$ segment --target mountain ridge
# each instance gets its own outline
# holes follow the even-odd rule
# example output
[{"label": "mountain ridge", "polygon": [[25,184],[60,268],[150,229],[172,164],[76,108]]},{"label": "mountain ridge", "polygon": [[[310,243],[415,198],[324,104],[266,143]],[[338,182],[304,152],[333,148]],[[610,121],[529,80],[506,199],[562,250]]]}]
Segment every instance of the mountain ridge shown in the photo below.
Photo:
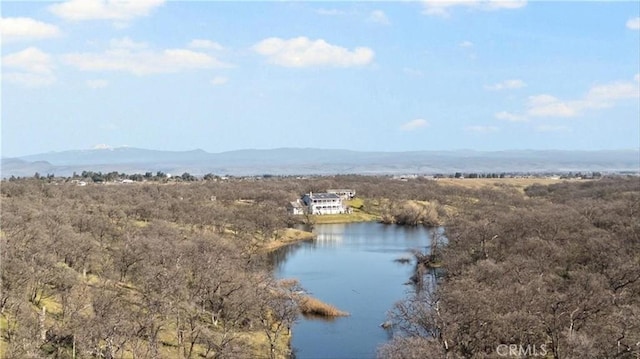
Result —
[{"label": "mountain ridge", "polygon": [[460,172],[532,172],[603,171],[629,171],[636,172],[640,170],[640,150],[629,149],[611,150],[517,150],[483,151],[469,150],[411,151],[388,152],[382,151],[360,151],[341,149],[300,148],[286,147],[267,149],[243,149],[214,153],[198,149],[182,151],[155,150],[132,147],[110,147],[96,149],[50,152],[2,159],[2,177],[17,176],[29,176],[37,172],[44,174],[70,175],[74,172],[89,171],[139,173],[161,171],[168,173],[179,173],[188,172],[195,175],[211,173],[239,175],[279,174],[283,175],[302,174],[342,174],[346,173],[367,174],[423,173],[427,174]]}]

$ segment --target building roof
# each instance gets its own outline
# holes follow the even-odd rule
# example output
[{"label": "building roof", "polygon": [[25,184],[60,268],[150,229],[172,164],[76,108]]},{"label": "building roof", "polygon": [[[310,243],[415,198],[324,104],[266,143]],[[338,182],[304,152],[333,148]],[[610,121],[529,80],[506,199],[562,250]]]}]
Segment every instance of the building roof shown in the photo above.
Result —
[{"label": "building roof", "polygon": [[293,201],[295,202],[290,202],[290,206],[294,208],[304,208],[302,204],[298,201]]},{"label": "building roof", "polygon": [[309,196],[313,199],[338,199],[340,198],[337,194],[333,193],[311,193]]}]

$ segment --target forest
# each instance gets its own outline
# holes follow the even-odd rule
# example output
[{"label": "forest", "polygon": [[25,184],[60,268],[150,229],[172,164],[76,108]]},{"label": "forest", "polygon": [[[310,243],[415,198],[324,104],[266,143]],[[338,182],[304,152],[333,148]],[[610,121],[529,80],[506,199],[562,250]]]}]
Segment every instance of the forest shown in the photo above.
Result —
[{"label": "forest", "polygon": [[144,181],[122,185],[103,180],[79,186],[77,181],[49,176],[2,181],[0,330],[0,348],[3,358],[289,358],[290,329],[300,312],[295,286],[274,280],[264,251],[272,244],[287,238],[293,225],[301,221],[313,224],[313,216],[289,216],[285,206],[305,192],[321,192],[329,188],[355,188],[359,195],[354,209],[381,221],[401,225],[445,225],[448,244],[437,248],[438,269],[423,271],[427,286],[416,286],[389,312],[395,338],[378,349],[380,358],[472,358],[504,356],[500,348],[518,345],[518,355],[557,358],[636,358],[640,350],[640,184],[637,176],[565,181],[549,185],[514,186],[498,179],[484,186],[452,185],[422,178],[400,181],[387,177],[348,175],[306,178],[284,177],[222,180],[214,177],[180,182]]},{"label": "forest", "polygon": [[380,358],[490,358],[513,357],[576,358],[639,358],[640,351],[640,180],[636,177],[560,183],[546,186],[533,185],[525,189],[524,195],[479,193],[465,205],[456,207],[459,211],[446,225],[448,244],[441,248],[439,275],[426,274],[430,290],[415,289],[389,313],[399,332],[393,340],[378,350]]}]

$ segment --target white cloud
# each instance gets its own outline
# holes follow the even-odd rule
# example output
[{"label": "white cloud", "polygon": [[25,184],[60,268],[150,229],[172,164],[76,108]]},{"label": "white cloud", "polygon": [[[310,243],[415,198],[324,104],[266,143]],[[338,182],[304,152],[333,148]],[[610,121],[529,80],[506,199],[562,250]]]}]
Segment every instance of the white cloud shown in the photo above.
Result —
[{"label": "white cloud", "polygon": [[448,9],[458,6],[463,6],[468,7],[475,6],[478,0],[461,1],[457,0],[447,1],[431,0],[423,1],[424,8],[423,13],[427,15],[433,16],[448,17],[450,16]]},{"label": "white cloud", "polygon": [[123,49],[144,49],[149,47],[150,46],[146,43],[142,42],[136,42],[132,40],[128,37],[124,37],[120,39],[111,39],[109,43],[112,48]]},{"label": "white cloud", "polygon": [[324,39],[312,40],[305,37],[298,37],[287,40],[279,38],[273,37],[261,41],[252,47],[253,50],[267,58],[269,62],[278,65],[288,67],[301,67],[324,66],[345,67],[366,65],[372,62],[375,53],[370,49],[366,47],[358,47],[350,51],[349,49],[327,43]]},{"label": "white cloud", "polygon": [[618,101],[630,99],[640,99],[640,84],[629,81],[615,81],[607,84],[592,86],[582,99],[564,101],[547,94],[538,95],[529,97],[527,105],[527,114],[534,117],[575,117],[583,114],[585,110],[609,108],[614,106]]},{"label": "white cloud", "polygon": [[188,70],[229,67],[230,66],[207,54],[187,49],[175,49],[155,50],[147,48],[146,44],[138,43],[126,38],[119,40],[111,40],[110,48],[101,53],[73,53],[62,55],[62,61],[83,71],[122,71],[131,73],[135,75],[146,75],[158,73],[173,73]]},{"label": "white cloud", "polygon": [[469,132],[479,133],[483,134],[492,133],[499,131],[499,128],[494,126],[483,126],[477,125],[479,126],[469,126],[465,127],[465,130]]},{"label": "white cloud", "polygon": [[86,85],[90,88],[94,89],[98,89],[107,87],[109,84],[110,83],[106,80],[102,79],[97,79],[93,80],[88,80],[86,81]]},{"label": "white cloud", "polygon": [[216,64],[217,61],[212,57],[206,54],[197,52],[191,50],[183,49],[167,49],[162,52],[163,57],[167,62],[180,67],[180,66],[200,68],[202,67],[206,68],[211,67]]},{"label": "white cloud", "polygon": [[489,0],[484,2],[483,7],[488,10],[509,9],[517,9],[526,6],[528,0]]},{"label": "white cloud", "polygon": [[48,86],[56,82],[56,77],[51,73],[39,73],[17,72],[10,72],[3,75],[3,79],[10,82],[15,83],[22,86],[31,88],[44,87]]},{"label": "white cloud", "polygon": [[528,99],[527,108],[528,106],[527,114],[534,117],[575,117],[581,109],[580,103],[574,101],[570,102],[564,102],[551,95],[545,94],[530,96]]},{"label": "white cloud", "polygon": [[429,127],[430,125],[429,121],[424,119],[415,119],[410,121],[409,121],[402,124],[399,128],[402,131],[407,131],[407,132],[419,130],[420,129]]},{"label": "white cloud", "polygon": [[460,45],[457,46],[464,48],[469,48],[474,46],[474,44],[470,41],[464,41],[458,44]]},{"label": "white cloud", "polygon": [[590,89],[587,94],[586,99],[591,102],[605,102],[622,99],[636,98],[640,96],[640,87],[635,83],[627,81],[618,81],[608,84],[595,86]]},{"label": "white cloud", "polygon": [[516,89],[526,87],[526,83],[524,81],[517,79],[509,79],[511,80],[506,80],[502,82],[491,85],[484,86],[485,89],[490,90],[496,91],[508,89]]},{"label": "white cloud", "polygon": [[634,80],[637,82],[640,82],[640,73],[639,73],[634,76]]},{"label": "white cloud", "polygon": [[218,43],[216,42],[204,39],[193,39],[188,45],[189,48],[203,49],[214,50],[219,51],[224,49],[224,47]]},{"label": "white cloud", "polygon": [[490,11],[504,9],[517,9],[526,6],[527,2],[526,0],[427,0],[423,2],[424,8],[423,13],[432,16],[449,17],[452,9],[457,7],[462,8],[485,11]]},{"label": "white cloud", "polygon": [[15,18],[0,18],[0,31],[2,39],[4,43],[19,41],[52,38],[59,36],[61,33],[57,26],[38,21],[31,18],[23,17],[17,17]]},{"label": "white cloud", "polygon": [[31,72],[51,72],[53,69],[53,63],[50,55],[35,47],[30,47],[18,52],[7,55],[2,58],[2,65],[5,66]]},{"label": "white cloud", "polygon": [[389,19],[388,18],[384,12],[380,10],[375,10],[370,13],[368,20],[372,22],[384,25],[389,25],[390,23]]},{"label": "white cloud", "polygon": [[502,120],[510,122],[525,122],[529,120],[525,117],[526,116],[511,113],[506,111],[503,111],[499,112],[494,115],[496,119]]},{"label": "white cloud", "polygon": [[53,72],[54,68],[52,57],[48,54],[35,47],[30,47],[21,51],[7,55],[2,58],[2,66],[11,70],[3,74],[3,78],[8,81],[28,87],[42,87],[54,83],[56,79]]},{"label": "white cloud", "polygon": [[640,30],[640,17],[635,17],[637,18],[633,18],[629,19],[626,23],[626,27],[629,29],[634,30]]},{"label": "white cloud", "polygon": [[400,126],[400,129],[404,131],[413,131],[418,129],[427,127],[430,125],[428,121],[424,119],[415,119],[405,123]]},{"label": "white cloud", "polygon": [[81,0],[70,0],[62,3],[50,5],[49,10],[56,15],[64,19],[76,21],[93,20],[104,20],[127,21],[135,18],[149,15],[153,9],[163,4],[165,0]]},{"label": "white cloud", "polygon": [[217,86],[223,85],[227,83],[228,82],[228,78],[220,76],[215,76],[210,82],[212,85]]}]

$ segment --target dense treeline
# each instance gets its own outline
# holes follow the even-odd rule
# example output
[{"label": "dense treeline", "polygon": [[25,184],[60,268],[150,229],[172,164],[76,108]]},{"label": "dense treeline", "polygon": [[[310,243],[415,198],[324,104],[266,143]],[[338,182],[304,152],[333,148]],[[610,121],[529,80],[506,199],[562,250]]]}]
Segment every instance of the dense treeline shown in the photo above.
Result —
[{"label": "dense treeline", "polygon": [[284,287],[273,280],[265,259],[257,249],[278,237],[296,220],[286,213],[286,204],[308,191],[323,191],[329,188],[355,188],[368,198],[363,206],[379,208],[385,198],[432,200],[432,183],[417,181],[408,185],[382,178],[351,176],[306,179],[280,178],[257,180],[203,181],[175,183],[92,183],[82,186],[75,180],[39,177],[3,181],[1,186],[2,200],[2,287],[0,301],[1,351],[5,358],[70,357],[139,358],[172,357],[279,357],[288,355],[287,331],[298,312],[291,293],[295,288]]},{"label": "dense treeline", "polygon": [[278,285],[254,250],[255,242],[271,236],[286,218],[277,208],[261,212],[264,202],[253,206],[233,206],[210,199],[217,193],[214,189],[167,185],[113,186],[100,185],[81,187],[70,184],[59,185],[39,180],[26,180],[2,183],[2,295],[0,302],[3,354],[5,358],[52,357],[154,358],[159,357],[252,357],[262,353],[266,357],[282,356],[288,350],[284,336],[296,313],[287,289]]},{"label": "dense treeline", "polygon": [[493,194],[479,192],[449,220],[446,231],[449,243],[440,253],[443,265],[440,279],[435,284],[431,276],[426,276],[432,290],[416,290],[404,301],[398,303],[390,315],[396,326],[396,338],[378,351],[381,358],[536,357],[569,358],[637,358],[640,354],[640,184],[636,177],[628,179],[605,179],[597,181],[561,183],[547,186],[535,185],[525,189],[525,197],[515,192],[498,198]]},{"label": "dense treeline", "polygon": [[310,191],[321,192],[329,188],[354,188],[359,195],[358,208],[390,223],[434,225],[446,222],[450,244],[440,255],[445,276],[435,292],[421,291],[410,296],[394,313],[398,338],[380,352],[383,357],[439,356],[464,357],[495,355],[495,344],[544,345],[555,357],[611,357],[637,351],[639,314],[639,191],[637,179],[596,181],[529,187],[525,193],[505,182],[492,187],[445,186],[426,179],[397,180],[370,176],[338,176],[302,179],[278,178],[167,182],[153,181],[127,184],[91,183],[85,186],[51,177],[2,181],[1,249],[2,287],[0,298],[0,345],[4,357],[112,358],[201,357],[211,358],[282,357],[289,355],[288,329],[298,314],[292,288],[274,281],[261,247],[283,236],[285,228],[300,220],[285,213],[287,203]]}]

